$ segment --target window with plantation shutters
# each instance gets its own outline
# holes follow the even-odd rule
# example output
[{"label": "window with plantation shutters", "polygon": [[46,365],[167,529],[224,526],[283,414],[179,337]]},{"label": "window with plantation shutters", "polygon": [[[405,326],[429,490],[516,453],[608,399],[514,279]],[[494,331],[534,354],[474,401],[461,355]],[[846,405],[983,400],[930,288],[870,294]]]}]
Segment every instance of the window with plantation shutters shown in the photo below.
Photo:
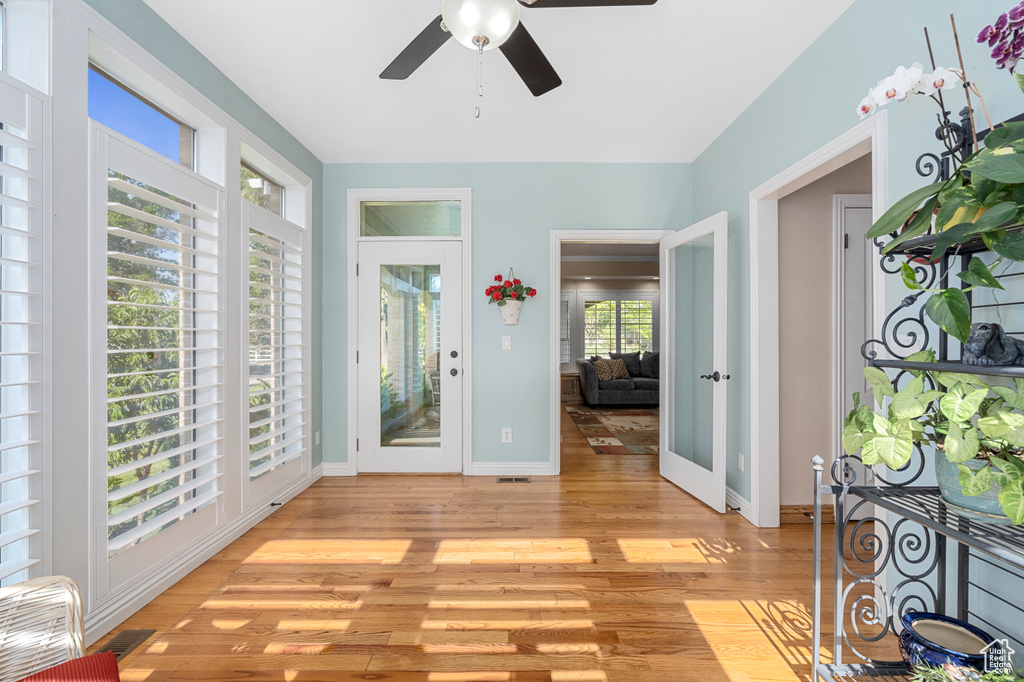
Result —
[{"label": "window with plantation shutters", "polygon": [[573,363],[574,359],[572,356],[572,323],[575,293],[562,291],[560,301],[560,364],[565,365]]},{"label": "window with plantation shutters", "polygon": [[220,210],[224,191],[197,174],[95,123],[97,191],[104,201],[106,345],[106,414],[107,540],[109,557],[115,557],[146,539],[173,527],[209,506],[219,494],[223,451],[225,323],[223,287],[224,247]]},{"label": "window with plantation shutters", "polygon": [[0,587],[20,581],[40,572],[42,559],[42,480],[43,454],[42,431],[43,365],[42,293],[43,211],[44,122],[46,102],[0,73]]},{"label": "window with plantation shutters", "polygon": [[[305,279],[304,231],[286,220],[248,202],[243,202],[243,223],[248,232],[248,309],[249,316],[248,417],[249,477],[251,482],[268,477],[252,497],[272,490],[286,479],[303,471],[302,461],[291,467],[308,448],[307,321],[308,288]],[[266,476],[277,471],[283,472],[281,476]]]}]

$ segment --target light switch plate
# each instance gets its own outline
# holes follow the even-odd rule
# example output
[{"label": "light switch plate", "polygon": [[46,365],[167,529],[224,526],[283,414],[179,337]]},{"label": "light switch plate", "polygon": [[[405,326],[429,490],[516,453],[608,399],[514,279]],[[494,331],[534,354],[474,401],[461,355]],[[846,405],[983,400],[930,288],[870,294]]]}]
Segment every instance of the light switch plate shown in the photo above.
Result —
[{"label": "light switch plate", "polygon": [[511,350],[511,335],[503,335],[502,338],[502,350]]}]

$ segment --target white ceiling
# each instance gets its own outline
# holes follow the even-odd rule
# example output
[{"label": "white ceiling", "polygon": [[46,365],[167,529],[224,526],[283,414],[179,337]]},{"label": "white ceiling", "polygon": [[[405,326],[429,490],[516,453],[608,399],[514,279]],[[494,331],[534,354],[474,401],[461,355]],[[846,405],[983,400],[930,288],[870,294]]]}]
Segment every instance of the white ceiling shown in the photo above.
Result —
[{"label": "white ceiling", "polygon": [[161,16],[324,162],[691,162],[855,0],[661,0],[652,6],[580,8],[523,8],[522,20],[565,83],[541,98],[534,98],[497,49],[484,54],[484,94],[481,119],[474,119],[477,55],[451,39],[406,81],[383,81],[377,76],[441,10],[436,0],[145,0]]}]

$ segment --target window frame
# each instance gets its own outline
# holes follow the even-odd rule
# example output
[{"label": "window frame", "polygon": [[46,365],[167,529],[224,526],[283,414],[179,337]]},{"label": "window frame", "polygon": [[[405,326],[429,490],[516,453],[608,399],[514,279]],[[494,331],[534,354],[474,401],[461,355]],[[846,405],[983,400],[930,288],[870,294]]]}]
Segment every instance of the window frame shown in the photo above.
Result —
[{"label": "window frame", "polygon": [[660,291],[653,289],[619,290],[603,290],[583,289],[577,291],[575,331],[577,332],[576,351],[575,357],[586,357],[585,327],[586,323],[585,312],[587,302],[595,302],[616,301],[616,350],[611,352],[621,352],[622,335],[621,312],[621,301],[652,301],[652,352],[658,352],[660,344]]}]

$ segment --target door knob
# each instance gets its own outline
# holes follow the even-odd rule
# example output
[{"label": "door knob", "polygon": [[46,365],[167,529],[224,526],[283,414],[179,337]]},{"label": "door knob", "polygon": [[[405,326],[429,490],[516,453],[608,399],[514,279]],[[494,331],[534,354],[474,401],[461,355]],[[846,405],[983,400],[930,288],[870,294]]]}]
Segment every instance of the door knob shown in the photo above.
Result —
[{"label": "door knob", "polygon": [[458,369],[454,368],[453,367],[450,371],[451,376],[453,376],[453,377],[458,375]]},{"label": "door knob", "polygon": [[712,380],[716,382],[720,382],[722,375],[716,370],[713,374],[709,375],[701,375],[700,378],[705,379]]},{"label": "door knob", "polygon": [[453,359],[458,357],[458,352],[454,350],[452,350],[450,354],[451,358],[453,358]]}]

